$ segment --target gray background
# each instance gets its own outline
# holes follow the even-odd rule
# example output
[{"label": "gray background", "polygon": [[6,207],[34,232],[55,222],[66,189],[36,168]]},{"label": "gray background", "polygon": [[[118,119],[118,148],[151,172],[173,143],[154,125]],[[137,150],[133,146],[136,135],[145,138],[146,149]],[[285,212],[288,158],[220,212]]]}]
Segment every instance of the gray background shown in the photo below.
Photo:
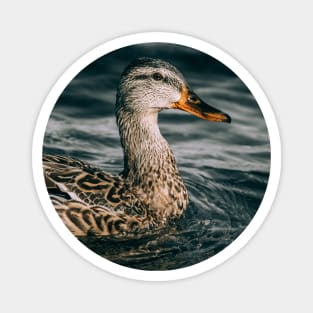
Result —
[{"label": "gray background", "polygon": [[[88,312],[99,310],[154,312],[174,310],[184,312],[195,310],[218,312],[263,312],[267,311],[312,312],[312,238],[312,203],[311,199],[312,173],[312,54],[312,9],[307,1],[293,1],[291,5],[283,1],[254,3],[247,1],[204,3],[176,1],[114,1],[110,2],[90,1],[86,4],[82,1],[10,1],[0,6],[1,57],[1,112],[0,116],[1,138],[1,293],[0,312]],[[242,250],[222,265],[200,276],[176,282],[160,283],[137,282],[114,276],[99,269],[85,261],[66,245],[53,229],[40,206],[33,184],[31,165],[31,146],[34,126],[42,104],[53,84],[70,64],[86,52],[109,39],[136,32],[159,30],[188,34],[212,43],[229,53],[248,69],[261,85],[269,98],[279,123],[283,147],[283,166],[280,185],[274,205],[262,228]]]}]

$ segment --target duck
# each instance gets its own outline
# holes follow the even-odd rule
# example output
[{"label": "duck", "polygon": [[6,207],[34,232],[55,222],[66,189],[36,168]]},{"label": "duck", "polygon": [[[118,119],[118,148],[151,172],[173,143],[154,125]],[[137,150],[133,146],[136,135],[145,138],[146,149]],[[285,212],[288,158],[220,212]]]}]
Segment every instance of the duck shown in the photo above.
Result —
[{"label": "duck", "polygon": [[169,109],[185,111],[207,121],[231,123],[231,119],[229,115],[204,102],[191,88],[180,71],[173,65],[164,60],[146,57],[139,57],[129,64],[121,75],[116,93],[115,114],[124,156],[124,170],[118,175],[112,175],[84,161],[68,156],[43,154],[43,170],[47,190],[54,208],[65,225],[72,234],[77,237],[92,236],[111,236],[115,237],[140,234],[167,225],[170,221],[181,217],[187,208],[189,200],[187,188],[181,176],[173,153],[166,139],[162,136],[158,124],[158,113]]}]

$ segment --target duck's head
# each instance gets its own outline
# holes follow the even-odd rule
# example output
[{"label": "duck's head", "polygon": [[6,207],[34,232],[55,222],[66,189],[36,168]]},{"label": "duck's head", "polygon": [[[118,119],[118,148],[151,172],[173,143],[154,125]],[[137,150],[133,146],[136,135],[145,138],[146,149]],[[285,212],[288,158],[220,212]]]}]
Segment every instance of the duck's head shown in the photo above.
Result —
[{"label": "duck's head", "polygon": [[165,61],[158,59],[143,57],[135,60],[126,68],[121,77],[117,95],[117,111],[124,111],[136,113],[141,113],[158,112],[164,109],[178,109],[189,112],[203,119],[211,121],[226,122],[230,123],[231,119],[228,115],[207,104],[191,90],[184,78],[177,68]]}]

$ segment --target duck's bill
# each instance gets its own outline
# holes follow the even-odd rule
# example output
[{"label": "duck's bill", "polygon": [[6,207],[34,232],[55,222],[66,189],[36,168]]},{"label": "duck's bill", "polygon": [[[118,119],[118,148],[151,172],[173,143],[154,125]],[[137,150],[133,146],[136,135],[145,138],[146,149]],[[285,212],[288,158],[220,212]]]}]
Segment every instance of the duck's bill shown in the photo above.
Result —
[{"label": "duck's bill", "polygon": [[229,115],[209,105],[202,100],[192,91],[187,88],[183,88],[182,95],[179,101],[173,103],[172,108],[179,109],[190,113],[198,117],[209,121],[222,122],[231,123],[231,119]]}]

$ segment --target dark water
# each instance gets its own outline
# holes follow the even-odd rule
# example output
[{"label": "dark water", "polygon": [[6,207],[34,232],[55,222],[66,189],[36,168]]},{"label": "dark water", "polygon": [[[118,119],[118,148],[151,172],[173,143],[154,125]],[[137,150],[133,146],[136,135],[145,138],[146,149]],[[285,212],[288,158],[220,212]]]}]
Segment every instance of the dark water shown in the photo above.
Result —
[{"label": "dark water", "polygon": [[135,58],[141,56],[158,57],[170,62],[182,72],[190,85],[202,99],[232,116],[232,124],[214,123],[202,120],[183,112],[171,111],[161,112],[159,116],[159,125],[162,133],[169,143],[175,155],[190,196],[190,204],[183,218],[161,230],[143,235],[139,238],[118,239],[110,238],[86,238],[82,240],[90,249],[112,261],[129,267],[150,270],[162,270],[180,268],[200,262],[216,254],[232,242],[247,226],[258,209],[267,185],[270,163],[270,150],[268,133],[262,114],[254,98],[238,77],[216,60],[199,52],[182,46],[162,44],[145,44],[124,48],[101,58],[91,64],[76,77],[63,92],[54,109],[47,127],[44,144],[44,153],[69,155],[86,161],[109,172],[118,174],[122,169],[123,157],[114,115],[114,106],[116,89],[121,72]]}]

